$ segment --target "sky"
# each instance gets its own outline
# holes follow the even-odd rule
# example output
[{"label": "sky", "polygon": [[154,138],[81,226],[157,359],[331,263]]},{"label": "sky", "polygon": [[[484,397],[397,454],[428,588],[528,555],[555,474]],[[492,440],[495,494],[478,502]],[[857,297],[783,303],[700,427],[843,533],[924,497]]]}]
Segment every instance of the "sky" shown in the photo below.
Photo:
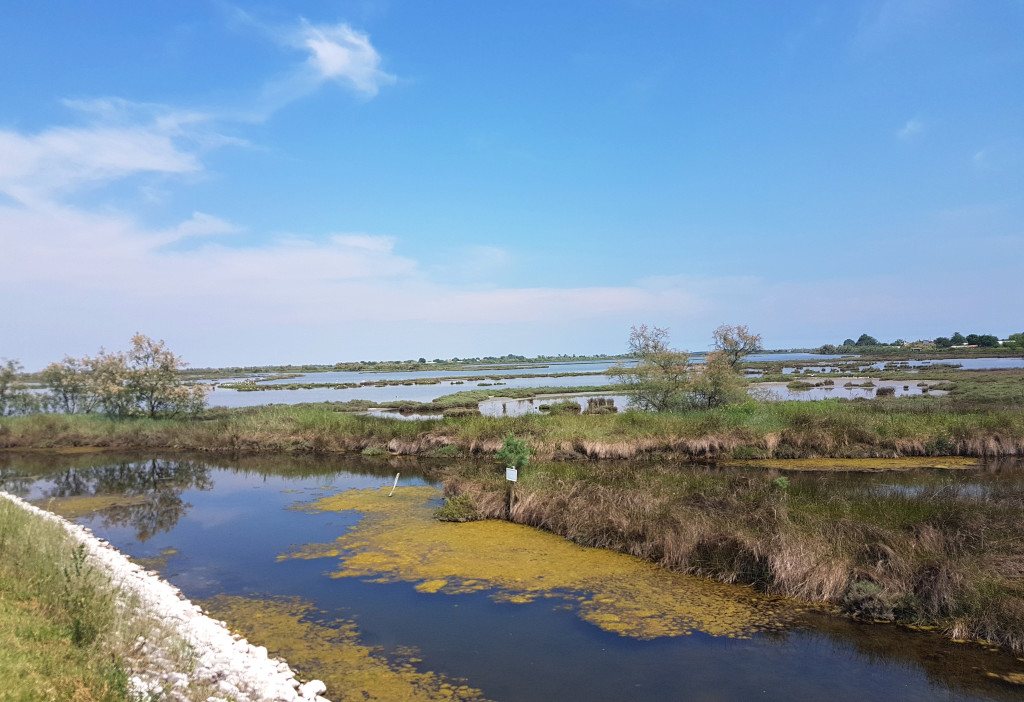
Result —
[{"label": "sky", "polygon": [[812,347],[867,333],[884,341],[976,332],[1005,336],[1024,330],[1024,1],[899,0],[698,2],[685,0],[589,0],[486,2],[475,0],[303,0],[255,3],[186,0],[170,3],[0,0],[0,356],[35,370],[61,358],[127,348],[136,331],[161,340],[195,367],[504,355],[622,353],[632,324],[668,328],[675,348],[704,351],[719,324],[747,324],[771,348]]}]

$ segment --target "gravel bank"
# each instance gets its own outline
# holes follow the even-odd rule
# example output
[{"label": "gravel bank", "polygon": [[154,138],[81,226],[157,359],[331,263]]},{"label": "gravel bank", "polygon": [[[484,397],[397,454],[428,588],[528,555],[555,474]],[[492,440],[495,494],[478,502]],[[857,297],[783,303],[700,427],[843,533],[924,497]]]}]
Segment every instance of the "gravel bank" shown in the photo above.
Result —
[{"label": "gravel bank", "polygon": [[175,661],[181,656],[165,649],[171,641],[137,641],[141,663],[130,666],[131,684],[141,699],[195,700],[200,690],[212,691],[207,702],[329,702],[319,695],[327,690],[319,679],[301,684],[285,661],[268,657],[266,648],[253,645],[229,631],[223,623],[207,617],[174,586],[132,562],[105,541],[94,536],[89,530],[44,510],[39,509],[8,493],[0,491],[0,496],[35,514],[59,524],[78,541],[85,544],[93,563],[107,572],[115,586],[128,596],[138,600],[137,610],[160,621],[178,637],[192,647],[192,665],[189,671],[175,670]]}]

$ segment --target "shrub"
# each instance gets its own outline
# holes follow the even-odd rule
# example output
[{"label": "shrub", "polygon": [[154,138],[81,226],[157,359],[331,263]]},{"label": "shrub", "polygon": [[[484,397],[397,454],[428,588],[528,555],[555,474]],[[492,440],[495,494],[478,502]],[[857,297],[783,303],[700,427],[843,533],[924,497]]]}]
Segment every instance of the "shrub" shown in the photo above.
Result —
[{"label": "shrub", "polygon": [[548,413],[552,415],[581,414],[581,404],[575,401],[568,400],[553,403],[548,406]]},{"label": "shrub", "polygon": [[463,522],[480,520],[482,516],[476,507],[472,499],[467,495],[460,495],[446,498],[445,499],[445,504],[434,511],[434,516],[436,520],[448,522]]},{"label": "shrub", "polygon": [[468,407],[453,407],[443,410],[442,414],[446,418],[454,418],[474,416],[480,416],[481,414],[478,408]]}]

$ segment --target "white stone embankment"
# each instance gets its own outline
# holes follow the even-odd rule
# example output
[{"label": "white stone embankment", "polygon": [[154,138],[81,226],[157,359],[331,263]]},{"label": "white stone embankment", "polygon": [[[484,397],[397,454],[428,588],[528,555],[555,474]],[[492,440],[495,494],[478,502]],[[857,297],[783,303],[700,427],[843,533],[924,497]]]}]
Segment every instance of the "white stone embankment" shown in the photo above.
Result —
[{"label": "white stone embankment", "polygon": [[144,654],[129,673],[133,690],[144,699],[193,700],[199,689],[214,691],[207,702],[329,702],[319,695],[327,690],[319,679],[301,684],[285,661],[268,657],[267,649],[250,643],[229,631],[224,623],[206,616],[198,605],[192,604],[178,589],[155,574],[140,567],[89,530],[27,503],[15,496],[0,490],[0,497],[11,501],[28,511],[61,525],[73,538],[84,544],[94,563],[108,574],[114,586],[137,601],[137,610],[161,623],[192,648],[191,671],[174,670],[178,656],[160,649],[167,641],[139,641],[138,649]]}]

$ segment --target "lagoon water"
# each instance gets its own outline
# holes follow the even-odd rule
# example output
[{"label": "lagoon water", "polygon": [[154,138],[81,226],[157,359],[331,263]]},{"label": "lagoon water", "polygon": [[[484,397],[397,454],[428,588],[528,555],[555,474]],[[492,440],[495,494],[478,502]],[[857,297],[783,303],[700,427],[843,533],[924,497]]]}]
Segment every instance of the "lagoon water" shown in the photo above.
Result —
[{"label": "lagoon water", "polygon": [[[539,364],[500,370],[482,370],[471,367],[454,371],[380,372],[334,372],[310,373],[295,377],[260,382],[261,386],[271,387],[291,383],[358,383],[391,381],[408,382],[408,385],[367,386],[339,389],[324,387],[304,389],[273,389],[245,392],[216,386],[209,394],[209,405],[233,408],[271,404],[290,404],[365,400],[384,405],[399,401],[429,402],[441,396],[466,390],[487,390],[495,397],[501,397],[503,389],[539,387],[543,386],[563,388],[570,394],[573,388],[614,384],[614,378],[605,372],[620,364],[612,361],[580,362]],[[808,392],[790,391],[782,385],[773,385],[770,389],[775,399],[804,400],[844,397],[851,399],[873,396],[873,391],[844,389],[838,386],[833,390],[817,389]],[[965,369],[1024,368],[1024,358],[971,359],[940,360],[933,363],[959,363]],[[842,358],[804,353],[756,354],[749,357],[749,361],[799,361]],[[915,383],[906,391],[901,390],[905,383],[890,381],[881,382],[895,386],[898,395],[920,393]],[[501,375],[535,375],[556,373],[585,373],[587,375],[497,378]],[[436,384],[416,385],[413,380],[460,377],[460,381],[440,380]],[[521,401],[515,403],[519,414],[546,400],[537,402]],[[909,361],[911,369],[925,372],[931,363],[926,361]],[[863,373],[881,369],[885,363],[863,365]],[[491,402],[483,402],[480,407],[483,414],[494,414]],[[702,356],[693,356],[693,363],[703,362]],[[783,373],[792,373],[793,367],[784,367]],[[633,361],[624,361],[622,365],[629,367]],[[834,367],[825,365],[818,370]]]},{"label": "lagoon water", "polygon": [[[383,666],[420,684],[427,678],[449,692],[415,699],[564,700],[785,700],[802,699],[999,700],[1024,699],[1021,688],[989,676],[1024,672],[1017,659],[973,645],[948,643],[936,634],[863,624],[804,610],[784,601],[764,601],[747,588],[724,586],[659,570],[626,556],[575,547],[547,534],[501,522],[442,526],[428,518],[441,493],[428,478],[431,462],[411,459],[285,458],[222,459],[145,456],[35,457],[6,456],[0,464],[0,487],[74,518],[135,559],[143,559],[194,600],[248,602],[261,614],[242,622],[245,636],[276,651],[296,643],[278,640],[288,628],[270,626],[269,614],[286,603],[305,602],[304,622],[347,633],[338,643],[323,643],[317,663],[291,661],[310,677],[330,677],[324,660],[349,665],[351,659],[326,649],[354,644],[370,647],[379,667],[358,678],[372,694]],[[925,481],[946,480],[942,473],[843,475],[836,484],[852,489],[891,490]],[[584,576],[592,568],[610,569],[637,585],[634,591],[609,589]],[[956,480],[986,484],[1006,478],[994,473]],[[402,472],[394,500],[385,497],[396,472]],[[453,537],[473,531],[487,540]],[[583,573],[578,585],[564,574]],[[640,587],[654,577],[655,589]],[[446,552],[432,551],[443,540]],[[793,481],[813,478],[793,473]]]}]

